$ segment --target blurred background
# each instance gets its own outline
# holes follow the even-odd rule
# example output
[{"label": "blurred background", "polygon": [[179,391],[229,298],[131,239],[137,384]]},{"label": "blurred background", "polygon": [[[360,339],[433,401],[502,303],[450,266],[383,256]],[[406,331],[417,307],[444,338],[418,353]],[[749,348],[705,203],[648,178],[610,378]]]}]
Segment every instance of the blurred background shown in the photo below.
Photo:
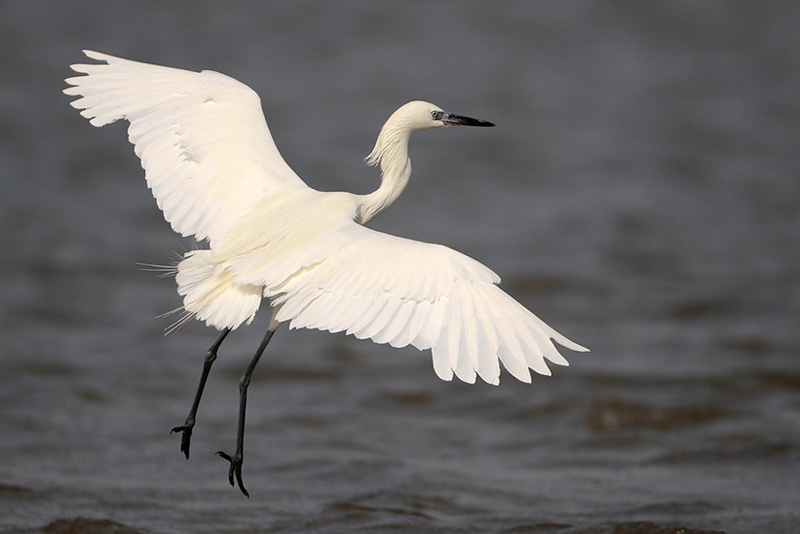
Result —
[{"label": "blurred background", "polygon": [[[210,2],[8,0],[0,4],[0,227],[5,252],[0,257],[0,532],[535,532],[540,533],[795,532],[800,515],[800,155],[800,5],[795,2],[587,2]],[[186,419],[205,351],[218,334],[195,322],[165,337],[171,319],[157,317],[181,305],[173,282],[136,264],[163,264],[194,245],[170,231],[152,199],[121,123],[96,130],[77,114],[61,91],[83,48],[164,65],[224,72],[258,91],[275,140],[289,164],[314,188],[364,193],[378,187],[378,173],[362,163],[390,112],[411,99],[429,100],[449,111],[496,122],[494,129],[455,129],[417,134],[410,145],[415,174],[401,199],[373,227],[406,237],[442,243],[473,256],[501,275],[504,288],[553,327],[593,352],[567,355],[572,365],[524,386],[505,373],[499,387],[441,382],[433,374],[429,353],[392,349],[340,335],[282,329],[274,338],[251,385],[244,476],[251,499],[227,486],[227,464],[213,453],[234,448],[239,377],[266,328],[267,314],[227,338],[208,383],[187,463],[169,429]]]}]

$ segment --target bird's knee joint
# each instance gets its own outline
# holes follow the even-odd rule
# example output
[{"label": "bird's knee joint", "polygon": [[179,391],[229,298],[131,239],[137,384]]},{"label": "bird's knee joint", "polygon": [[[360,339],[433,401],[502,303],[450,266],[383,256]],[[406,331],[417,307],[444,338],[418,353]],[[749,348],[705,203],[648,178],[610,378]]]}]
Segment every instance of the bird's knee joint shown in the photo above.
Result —
[{"label": "bird's knee joint", "polygon": [[249,386],[250,382],[250,377],[246,375],[242,376],[239,382],[239,387],[240,391],[244,390]]}]

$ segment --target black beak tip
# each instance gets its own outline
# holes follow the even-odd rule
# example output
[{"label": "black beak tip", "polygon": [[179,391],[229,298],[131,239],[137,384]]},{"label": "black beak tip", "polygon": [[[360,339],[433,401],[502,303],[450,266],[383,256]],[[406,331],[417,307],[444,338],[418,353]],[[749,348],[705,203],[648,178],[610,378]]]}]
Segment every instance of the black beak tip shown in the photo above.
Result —
[{"label": "black beak tip", "polygon": [[494,127],[495,124],[491,122],[458,115],[452,114],[448,114],[443,118],[443,122],[447,125],[458,125],[482,127]]},{"label": "black beak tip", "polygon": [[466,122],[461,123],[468,126],[487,127],[494,127],[495,125],[494,123],[487,121],[478,119],[474,119],[466,118]]}]

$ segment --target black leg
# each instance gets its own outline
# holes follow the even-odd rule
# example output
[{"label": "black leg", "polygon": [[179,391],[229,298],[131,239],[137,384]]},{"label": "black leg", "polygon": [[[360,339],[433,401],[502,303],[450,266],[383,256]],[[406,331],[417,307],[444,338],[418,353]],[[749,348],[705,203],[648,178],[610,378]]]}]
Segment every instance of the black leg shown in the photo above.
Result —
[{"label": "black leg", "polygon": [[243,484],[241,470],[243,462],[243,450],[245,423],[245,417],[247,398],[247,391],[251,378],[252,373],[276,329],[268,329],[261,343],[240,380],[239,388],[240,392],[239,418],[238,420],[236,449],[233,457],[219,450],[217,454],[230,462],[229,479],[231,486],[234,486],[234,476],[243,494],[249,498],[249,494]]},{"label": "black leg", "polygon": [[207,352],[204,361],[203,370],[193,403],[184,425],[173,428],[170,433],[182,432],[181,449],[187,460],[189,459],[190,443],[193,428],[195,424],[195,418],[204,389],[211,367],[217,356],[217,352],[220,346],[226,337],[230,332],[230,328],[226,328]]}]

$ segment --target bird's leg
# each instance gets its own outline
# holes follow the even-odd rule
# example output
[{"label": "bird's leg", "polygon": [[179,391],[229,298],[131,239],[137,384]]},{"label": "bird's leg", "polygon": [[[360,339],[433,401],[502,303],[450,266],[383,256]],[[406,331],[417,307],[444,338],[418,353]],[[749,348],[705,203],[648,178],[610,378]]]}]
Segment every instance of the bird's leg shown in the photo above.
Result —
[{"label": "bird's leg", "polygon": [[247,391],[251,378],[252,373],[277,327],[270,326],[256,352],[239,382],[240,397],[239,414],[237,432],[237,441],[235,453],[231,456],[219,450],[217,454],[230,462],[229,479],[231,486],[234,486],[234,476],[242,493],[248,498],[250,495],[243,484],[241,471],[243,462],[243,450],[245,423],[245,417],[247,398]]},{"label": "bird's leg", "polygon": [[230,332],[230,328],[225,328],[219,337],[209,349],[205,356],[203,368],[201,376],[192,406],[184,425],[175,427],[171,431],[171,433],[182,432],[181,449],[187,460],[189,459],[190,443],[193,428],[195,424],[195,418],[204,389],[211,367],[217,356],[218,349],[226,337]]}]

